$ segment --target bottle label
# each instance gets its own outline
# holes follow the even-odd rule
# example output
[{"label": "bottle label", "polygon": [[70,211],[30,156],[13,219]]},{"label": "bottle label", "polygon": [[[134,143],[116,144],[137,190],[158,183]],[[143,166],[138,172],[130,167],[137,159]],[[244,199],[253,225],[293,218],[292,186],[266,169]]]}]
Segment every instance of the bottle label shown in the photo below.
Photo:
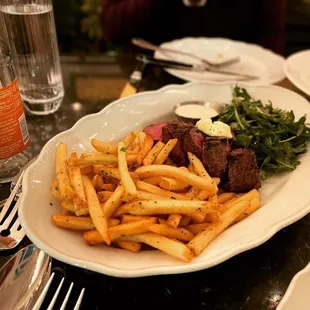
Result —
[{"label": "bottle label", "polygon": [[11,157],[20,153],[29,145],[29,135],[25,116],[17,82],[16,78],[12,83],[0,89],[0,159],[3,159]]}]

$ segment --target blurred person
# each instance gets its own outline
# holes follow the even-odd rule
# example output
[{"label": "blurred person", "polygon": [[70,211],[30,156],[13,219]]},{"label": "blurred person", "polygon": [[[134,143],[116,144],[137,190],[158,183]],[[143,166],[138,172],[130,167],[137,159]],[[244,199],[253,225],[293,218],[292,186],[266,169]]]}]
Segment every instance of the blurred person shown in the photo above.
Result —
[{"label": "blurred person", "polygon": [[179,38],[186,37],[221,37],[253,43],[257,43],[278,53],[283,54],[284,44],[285,0],[103,0],[102,22],[105,39],[117,43],[128,43],[132,37],[140,37],[157,44]]}]

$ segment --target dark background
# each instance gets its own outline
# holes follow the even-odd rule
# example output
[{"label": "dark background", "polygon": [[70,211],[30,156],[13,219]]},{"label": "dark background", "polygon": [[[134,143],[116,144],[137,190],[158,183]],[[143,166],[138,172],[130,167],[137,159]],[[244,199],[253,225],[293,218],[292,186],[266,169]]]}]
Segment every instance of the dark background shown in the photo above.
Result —
[{"label": "dark background", "polygon": [[[102,0],[53,0],[58,37],[61,53],[99,53],[105,52],[112,53],[121,51],[123,47],[110,44],[101,39],[104,31],[100,24],[100,15],[102,11]],[[287,0],[286,25],[286,30],[285,51],[284,56],[287,56],[297,51],[310,48],[310,0]]]}]

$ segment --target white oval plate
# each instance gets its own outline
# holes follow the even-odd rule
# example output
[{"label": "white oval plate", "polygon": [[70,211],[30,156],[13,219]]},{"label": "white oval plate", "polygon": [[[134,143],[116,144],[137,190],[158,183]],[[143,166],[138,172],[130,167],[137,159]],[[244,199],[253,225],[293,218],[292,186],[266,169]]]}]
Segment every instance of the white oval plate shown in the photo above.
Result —
[{"label": "white oval plate", "polygon": [[[230,59],[237,56],[240,57],[240,62],[226,68],[234,72],[252,74],[260,78],[246,83],[255,85],[262,84],[273,84],[279,82],[285,78],[283,67],[284,63],[284,58],[277,54],[258,45],[222,38],[193,38],[189,37],[164,43],[160,46],[191,53],[204,58],[215,63]],[[234,81],[238,79],[234,76],[231,76],[207,72],[194,72],[172,69],[166,69],[171,74],[187,81],[216,81],[221,82],[226,81]],[[177,61],[196,64],[200,60],[196,60],[188,56],[180,55],[176,53],[164,53],[160,51],[156,51],[154,57],[158,59],[172,60]]]},{"label": "white oval plate", "polygon": [[[310,194],[307,180],[310,174],[310,153],[303,155],[301,159],[302,163],[294,172],[272,178],[263,183],[261,191],[264,206],[250,217],[228,229],[215,240],[210,245],[200,256],[193,259],[191,263],[184,263],[159,251],[143,251],[137,254],[122,250],[104,246],[94,247],[86,245],[80,233],[57,228],[51,221],[51,215],[62,211],[58,202],[50,194],[50,186],[55,177],[55,152],[57,144],[62,141],[68,145],[68,152],[76,151],[80,154],[92,149],[90,141],[94,137],[107,141],[116,141],[125,137],[130,130],[138,130],[153,122],[173,119],[172,109],[176,103],[189,100],[205,100],[217,102],[230,102],[232,98],[232,84],[206,83],[201,82],[182,85],[173,85],[165,87],[157,91],[141,93],[117,101],[109,105],[99,113],[87,116],[78,121],[71,129],[57,135],[45,145],[35,163],[26,170],[23,181],[23,192],[21,206],[19,212],[21,222],[28,236],[34,244],[56,259],[77,266],[109,275],[121,277],[137,277],[162,274],[170,274],[191,272],[208,268],[220,263],[242,252],[262,244],[282,228],[298,220],[310,211]],[[274,86],[245,86],[252,96],[261,99],[266,103],[270,100],[277,106],[286,109],[294,108],[297,118],[310,111],[310,106],[304,98],[286,89]]]},{"label": "white oval plate", "polygon": [[295,275],[288,288],[284,296],[278,306],[276,310],[309,310],[310,306],[310,297],[309,293],[310,279],[310,262],[306,267]]},{"label": "white oval plate", "polygon": [[306,94],[310,96],[310,50],[304,50],[306,51],[301,51],[292,55],[285,60],[284,70],[287,77],[294,85]]}]

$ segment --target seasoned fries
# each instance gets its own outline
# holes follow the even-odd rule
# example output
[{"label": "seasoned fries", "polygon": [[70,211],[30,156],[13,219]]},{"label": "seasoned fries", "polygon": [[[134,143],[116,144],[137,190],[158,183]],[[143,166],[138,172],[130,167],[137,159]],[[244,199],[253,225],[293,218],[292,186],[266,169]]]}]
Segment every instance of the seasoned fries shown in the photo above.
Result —
[{"label": "seasoned fries", "polygon": [[158,141],[149,152],[146,157],[145,157],[143,161],[143,165],[146,166],[153,164],[153,163],[160,152],[164,147],[165,145],[163,142],[159,141]]},{"label": "seasoned fries", "polygon": [[136,186],[129,173],[126,158],[126,151],[125,144],[121,141],[118,145],[118,161],[120,174],[121,180],[125,189],[126,193],[130,195],[135,196],[137,191]]},{"label": "seasoned fries", "polygon": [[108,225],[107,218],[105,218],[103,212],[101,208],[100,203],[95,190],[89,178],[88,177],[83,175],[82,177],[84,188],[86,195],[89,209],[89,213],[96,228],[104,240],[107,244],[110,244],[110,240],[108,236]]},{"label": "seasoned fries", "polygon": [[75,209],[76,216],[88,214],[88,207],[86,199],[86,197],[83,186],[82,177],[80,168],[75,166],[71,166],[70,168],[69,166],[69,174],[72,186],[74,190],[73,200]]},{"label": "seasoned fries", "polygon": [[152,165],[150,166],[146,166],[140,167],[135,171],[140,178],[146,178],[154,176],[160,176],[177,179],[181,181],[186,182],[190,185],[194,186],[200,189],[204,189],[210,191],[214,191],[214,180],[206,180],[198,176],[194,175],[187,171],[185,171],[176,167],[161,165]]},{"label": "seasoned fries", "polygon": [[170,140],[169,140],[165,146],[164,146],[155,159],[154,164],[157,165],[163,164],[165,162],[173,148],[174,148],[178,141],[178,139],[172,139]]},{"label": "seasoned fries", "polygon": [[172,138],[166,145],[160,141],[155,144],[152,137],[143,132],[129,132],[123,141],[113,143],[92,139],[91,144],[95,150],[79,155],[74,152],[67,154],[67,146],[63,143],[59,144],[56,151],[56,178],[51,185],[51,193],[60,203],[59,213],[52,216],[52,221],[57,227],[83,233],[83,240],[90,245],[108,245],[136,253],[144,250],[142,243],[189,263],[193,256],[197,256],[219,235],[227,228],[246,218],[262,206],[260,195],[256,189],[242,195],[225,191],[217,186],[222,182],[219,178],[211,178],[199,158],[188,152],[189,163],[188,167],[177,167],[168,156],[178,141]]},{"label": "seasoned fries", "polygon": [[61,142],[58,146],[56,153],[56,178],[59,186],[60,194],[60,195],[66,199],[72,199],[73,197],[73,190],[71,186],[69,176],[67,170],[67,146],[63,143]]}]

